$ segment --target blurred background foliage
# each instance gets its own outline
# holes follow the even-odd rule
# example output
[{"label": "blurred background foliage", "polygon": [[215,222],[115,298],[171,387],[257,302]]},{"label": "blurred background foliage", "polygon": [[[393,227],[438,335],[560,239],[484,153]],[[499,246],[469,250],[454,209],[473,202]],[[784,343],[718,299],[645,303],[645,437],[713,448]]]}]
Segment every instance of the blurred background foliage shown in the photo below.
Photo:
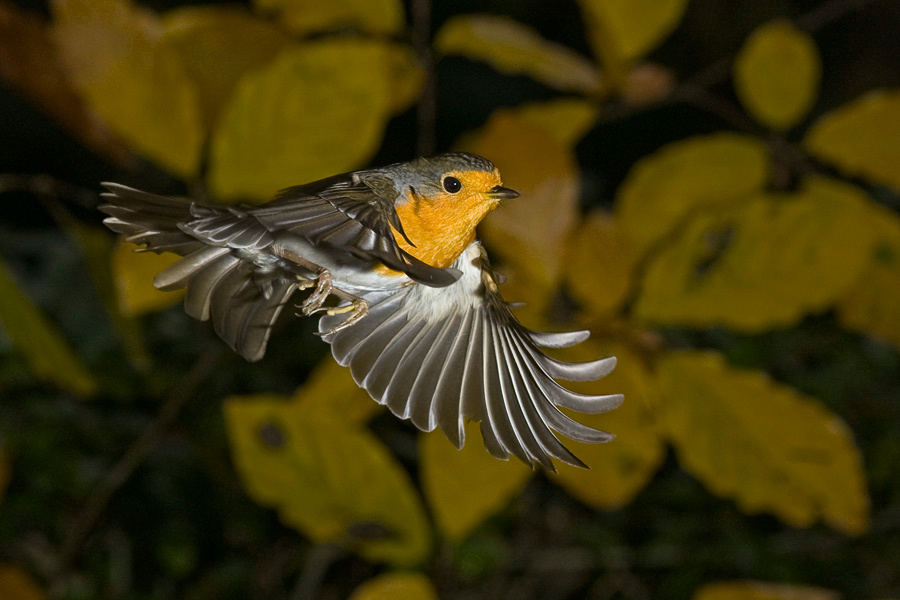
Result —
[{"label": "blurred background foliage", "polygon": [[[347,598],[574,598],[819,599],[900,597],[900,45],[900,4],[892,0],[633,0],[524,1],[268,0],[231,4],[146,0],[0,1],[0,598]],[[459,453],[441,434],[422,434],[382,411],[329,356],[310,321],[285,317],[262,363],[246,364],[149,281],[172,257],[134,253],[101,227],[97,194],[102,180],[223,202],[261,202],[283,187],[345,171],[459,148],[488,156],[522,197],[490,216],[480,229],[525,323],[538,328],[588,327],[594,336],[562,358],[619,357],[615,373],[578,391],[627,394],[621,409],[581,420],[619,435],[611,444],[574,448],[592,468],[548,474],[488,457],[474,428]]]}]

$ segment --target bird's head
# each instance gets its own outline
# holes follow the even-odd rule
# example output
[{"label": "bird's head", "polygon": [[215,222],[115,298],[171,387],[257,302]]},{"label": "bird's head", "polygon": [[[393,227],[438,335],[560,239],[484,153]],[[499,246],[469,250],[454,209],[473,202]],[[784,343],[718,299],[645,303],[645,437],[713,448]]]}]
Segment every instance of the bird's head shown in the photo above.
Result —
[{"label": "bird's head", "polygon": [[498,207],[502,201],[518,197],[519,193],[503,186],[498,169],[486,158],[466,153],[448,153],[386,168],[395,170],[391,175],[399,195],[396,207],[407,238],[412,242],[413,247],[398,238],[398,242],[411,254],[433,266],[445,267],[451,264],[474,238],[476,225],[492,210]]}]

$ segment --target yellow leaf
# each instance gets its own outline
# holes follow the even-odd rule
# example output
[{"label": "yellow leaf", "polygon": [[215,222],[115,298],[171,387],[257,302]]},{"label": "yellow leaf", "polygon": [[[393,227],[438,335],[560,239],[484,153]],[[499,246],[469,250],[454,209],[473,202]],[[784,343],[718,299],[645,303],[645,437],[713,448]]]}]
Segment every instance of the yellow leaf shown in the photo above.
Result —
[{"label": "yellow leaf", "polygon": [[770,176],[771,162],[765,143],[756,138],[730,133],[718,133],[706,136],[699,136],[670,144],[638,162],[618,190],[615,209],[617,219],[627,240],[631,243],[636,256],[642,256],[659,241],[674,230],[690,212],[698,208],[733,204],[748,194],[763,188]]},{"label": "yellow leaf", "polygon": [[817,158],[834,165],[848,175],[866,177],[876,182],[892,186],[900,190],[900,171],[897,167],[900,162],[900,89],[870,93],[824,116],[809,130],[804,141],[807,150]]},{"label": "yellow leaf", "polygon": [[241,76],[248,71],[262,67],[273,59],[289,42],[289,38],[280,30],[265,21],[254,17],[243,8],[231,6],[186,6],[166,13],[163,18],[164,41],[176,50],[191,79],[197,87],[202,118],[207,128],[212,129],[223,106],[229,98]]},{"label": "yellow leaf", "polygon": [[846,295],[839,300],[837,307],[837,316],[842,325],[851,330],[863,332],[889,340],[900,347],[900,299],[900,218],[895,211],[870,202],[870,217],[864,221],[874,234],[876,240],[868,263],[855,283],[848,290]]},{"label": "yellow leaf", "polygon": [[350,600],[438,600],[437,594],[430,580],[425,576],[419,573],[387,573],[373,578],[356,588],[350,597]]},{"label": "yellow leaf", "polygon": [[797,124],[809,111],[816,99],[821,76],[821,62],[815,42],[810,35],[795,28],[787,21],[779,20],[759,27],[751,34],[737,56],[734,67],[734,75],[736,91],[744,107],[761,123],[774,130],[786,130]]},{"label": "yellow leaf", "polygon": [[73,82],[93,109],[110,127],[140,153],[181,177],[192,177],[198,169],[203,136],[196,90],[175,50],[162,41],[162,25],[155,15],[124,0],[55,0],[53,33],[65,66]]},{"label": "yellow leaf", "polygon": [[608,444],[588,444],[577,442],[569,444],[571,450],[589,466],[589,470],[558,464],[558,474],[553,478],[575,497],[594,508],[608,510],[627,505],[648,482],[658,468],[665,454],[665,445],[655,422],[650,403],[654,401],[650,375],[639,357],[621,345],[603,345],[589,340],[559,354],[564,360],[575,361],[594,360],[603,356],[617,356],[616,369],[600,381],[566,384],[574,391],[585,394],[601,394],[623,393],[626,400],[617,410],[600,415],[577,415],[578,421],[595,428],[615,433],[616,438]]},{"label": "yellow leaf", "polygon": [[513,109],[515,115],[541,127],[556,138],[562,145],[571,147],[578,143],[593,126],[599,113],[599,107],[596,103],[578,98],[559,98],[548,101],[529,103]]},{"label": "yellow leaf", "polygon": [[836,592],[822,588],[808,586],[786,585],[752,581],[724,581],[707,584],[700,588],[694,596],[692,600],[839,600],[840,595]]},{"label": "yellow leaf", "polygon": [[681,465],[699,479],[716,495],[734,499],[746,513],[771,512],[792,526],[808,526],[819,519],[848,534],[859,535],[868,528],[869,503],[861,457],[847,426],[817,400],[770,380],[764,373],[730,367],[719,354],[699,352],[675,352],[665,356],[656,364],[661,395],[659,419],[676,451]]},{"label": "yellow leaf", "polygon": [[635,258],[623,236],[612,215],[602,210],[595,210],[586,217],[572,239],[565,265],[565,280],[569,290],[585,311],[594,316],[607,317],[617,312],[628,298],[634,283]]},{"label": "yellow leaf", "polygon": [[455,544],[461,542],[486,519],[503,509],[533,476],[533,470],[518,461],[501,461],[490,456],[483,446],[478,423],[471,421],[466,423],[465,434],[466,444],[458,451],[440,430],[419,434],[420,476],[422,489],[434,516],[438,529]]},{"label": "yellow leaf", "polygon": [[617,59],[622,62],[629,62],[639,58],[654,48],[673,31],[680,21],[688,0],[580,0],[579,3],[589,24],[588,30],[595,48],[610,48],[606,50],[600,50],[599,55]]},{"label": "yellow leaf", "polygon": [[0,324],[6,332],[17,350],[23,354],[32,372],[36,377],[49,381],[63,389],[81,397],[91,396],[97,389],[97,383],[87,368],[73,351],[57,329],[19,288],[4,264],[0,261]]},{"label": "yellow leaf", "polygon": [[857,279],[864,268],[874,246],[874,233],[866,224],[868,198],[855,187],[829,178],[809,178],[797,194],[760,194],[749,198],[740,206],[698,215],[689,222],[679,237],[653,257],[648,265],[634,312],[636,318],[658,324],[698,326],[724,325],[735,329],[754,332],[793,324],[806,314],[822,311],[833,304]]},{"label": "yellow leaf", "polygon": [[387,45],[388,57],[391,81],[390,106],[390,113],[394,115],[402,113],[413,105],[418,99],[425,84],[425,71],[413,48],[409,44],[393,43]]},{"label": "yellow leaf", "polygon": [[14,564],[6,563],[0,565],[0,598],[7,600],[43,600],[47,597],[44,591],[30,574]]},{"label": "yellow leaf", "polygon": [[137,245],[120,241],[116,246],[111,257],[116,296],[119,309],[123,315],[134,316],[160,310],[172,305],[183,297],[185,291],[167,292],[156,289],[153,284],[153,280],[156,275],[177,261],[181,257],[171,253],[135,252]]},{"label": "yellow leaf", "polygon": [[434,44],[437,51],[445,55],[459,55],[474,60],[484,61],[502,73],[517,75],[526,75],[550,87],[561,91],[591,94],[600,91],[601,81],[596,68],[591,61],[567,47],[544,39],[532,28],[505,17],[482,14],[458,15],[448,20],[436,34]]},{"label": "yellow leaf", "polygon": [[349,369],[341,366],[334,361],[329,354],[321,360],[302,386],[295,392],[294,401],[317,411],[329,411],[342,418],[355,423],[364,424],[385,407],[373,401],[366,391],[359,387],[353,379]]},{"label": "yellow leaf", "polygon": [[498,167],[506,185],[520,192],[521,197],[506,202],[483,221],[481,232],[489,247],[505,261],[545,288],[552,288],[558,283],[562,273],[563,255],[567,239],[577,222],[579,182],[578,165],[572,149],[562,144],[540,126],[534,125],[511,112],[500,109],[475,136],[462,144],[464,149],[486,157]]},{"label": "yellow leaf", "polygon": [[317,543],[339,543],[357,552],[368,560],[408,566],[421,563],[430,551],[430,531],[421,501],[404,469],[377,438],[361,425],[320,404],[309,402],[303,397],[295,400],[269,395],[228,398],[225,405],[225,414],[234,461],[247,491],[259,504],[276,508],[284,523],[299,530]]},{"label": "yellow leaf", "polygon": [[255,7],[264,13],[275,13],[280,21],[294,33],[304,34],[327,31],[349,27],[371,34],[390,34],[400,32],[404,25],[404,11],[402,3],[398,0],[329,0],[325,3],[321,0],[254,0]]},{"label": "yellow leaf", "polygon": [[308,182],[357,168],[369,159],[380,143],[390,108],[388,49],[384,44],[346,38],[292,45],[268,66],[245,75],[223,112],[212,142],[209,182],[215,196],[224,200],[268,200],[279,190],[289,186]]}]

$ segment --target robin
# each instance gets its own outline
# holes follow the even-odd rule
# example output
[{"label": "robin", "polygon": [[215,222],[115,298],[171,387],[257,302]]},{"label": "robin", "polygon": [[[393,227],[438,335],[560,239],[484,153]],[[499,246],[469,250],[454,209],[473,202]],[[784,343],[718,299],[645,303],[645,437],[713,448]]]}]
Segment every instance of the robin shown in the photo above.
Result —
[{"label": "robin", "polygon": [[274,322],[295,291],[312,290],[298,307],[304,316],[320,313],[319,332],[339,364],[349,367],[356,382],[377,401],[426,432],[438,426],[458,449],[464,445],[464,419],[479,420],[486,449],[494,456],[506,460],[511,453],[526,463],[555,470],[551,457],[576,466],[586,466],[559,441],[553,431],[577,441],[597,443],[614,437],[568,418],[558,406],[589,414],[609,411],[622,403],[622,395],[588,396],[572,392],[554,380],[593,381],[614,369],[615,357],[583,363],[567,363],[547,357],[538,347],[568,347],[587,339],[589,332],[544,333],[529,330],[518,322],[497,290],[498,275],[491,270],[484,248],[475,237],[475,226],[503,201],[520,195],[503,185],[498,170],[487,159],[468,153],[450,153],[374,169],[352,172],[285,189],[270,202],[256,206],[226,207],[155,195],[113,183],[105,183],[104,224],[146,250],[177,253],[183,257],[155,277],[154,285],[163,291],[187,287],[185,311],[194,318],[212,321],[217,334],[248,361],[261,360]]}]

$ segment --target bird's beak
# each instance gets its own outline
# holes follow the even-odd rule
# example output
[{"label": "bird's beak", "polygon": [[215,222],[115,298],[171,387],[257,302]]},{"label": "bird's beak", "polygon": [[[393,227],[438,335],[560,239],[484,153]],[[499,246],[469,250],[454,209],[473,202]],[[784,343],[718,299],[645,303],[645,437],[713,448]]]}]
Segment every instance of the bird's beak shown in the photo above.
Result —
[{"label": "bird's beak", "polygon": [[495,186],[488,191],[487,195],[495,199],[500,200],[505,200],[517,198],[521,195],[514,190],[501,186]]}]

